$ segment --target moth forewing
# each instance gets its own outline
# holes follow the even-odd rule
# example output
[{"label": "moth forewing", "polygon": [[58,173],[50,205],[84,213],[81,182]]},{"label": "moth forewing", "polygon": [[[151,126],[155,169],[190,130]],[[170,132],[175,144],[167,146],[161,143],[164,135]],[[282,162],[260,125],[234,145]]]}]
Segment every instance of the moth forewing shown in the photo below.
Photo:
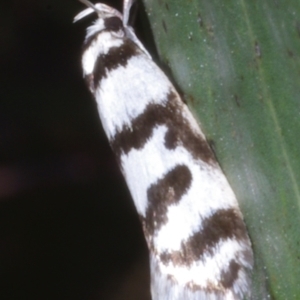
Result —
[{"label": "moth forewing", "polygon": [[76,21],[95,11],[98,15],[96,22],[88,28],[83,51],[82,64],[86,81],[97,103],[101,121],[107,136],[124,176],[141,219],[150,254],[151,280],[151,291],[153,299],[162,300],[183,300],[187,299],[217,300],[242,299],[250,293],[250,273],[253,263],[251,245],[236,198],[226,178],[218,164],[198,124],[168,78],[153,61],[128,23],[131,0],[124,0],[124,17],[115,9],[100,3],[93,5],[86,0],[80,0],[90,7],[75,17]]}]

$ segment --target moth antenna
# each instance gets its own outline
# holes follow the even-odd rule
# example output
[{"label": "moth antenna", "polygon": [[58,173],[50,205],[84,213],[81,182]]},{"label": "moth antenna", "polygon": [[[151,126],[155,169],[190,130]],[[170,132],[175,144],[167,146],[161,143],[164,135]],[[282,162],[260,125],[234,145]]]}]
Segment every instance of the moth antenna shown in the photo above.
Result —
[{"label": "moth antenna", "polygon": [[125,28],[128,24],[130,12],[130,10],[134,1],[135,0],[124,0],[123,3],[123,25]]},{"label": "moth antenna", "polygon": [[101,14],[103,13],[99,10],[97,8],[94,4],[87,0],[79,0],[80,2],[84,4],[88,7],[92,8],[96,13]]}]

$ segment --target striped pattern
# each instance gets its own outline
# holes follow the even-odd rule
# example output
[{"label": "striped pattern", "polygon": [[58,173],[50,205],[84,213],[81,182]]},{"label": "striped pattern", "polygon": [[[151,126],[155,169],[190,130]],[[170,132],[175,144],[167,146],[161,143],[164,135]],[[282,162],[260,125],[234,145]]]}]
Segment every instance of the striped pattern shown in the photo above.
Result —
[{"label": "striped pattern", "polygon": [[[199,126],[164,73],[157,67],[135,36],[131,28],[122,24],[122,15],[103,4],[97,4],[99,19],[89,29],[84,45],[82,64],[86,81],[96,100],[102,124],[125,178],[142,223],[150,254],[152,296],[154,300],[183,300],[187,299],[218,300],[240,299],[249,294],[250,285],[249,274],[252,268],[253,258],[250,242],[236,198],[218,164]],[[87,8],[76,20],[88,14]]]}]

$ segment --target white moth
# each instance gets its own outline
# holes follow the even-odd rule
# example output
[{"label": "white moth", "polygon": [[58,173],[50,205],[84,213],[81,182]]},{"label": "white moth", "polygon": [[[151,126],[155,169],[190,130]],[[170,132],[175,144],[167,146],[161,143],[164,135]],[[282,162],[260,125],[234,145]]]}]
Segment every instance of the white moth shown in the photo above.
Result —
[{"label": "white moth", "polygon": [[141,220],[150,255],[151,273],[151,291],[153,300],[219,300],[242,299],[250,293],[250,273],[253,263],[251,245],[236,198],[216,160],[201,129],[167,77],[152,60],[152,59],[127,23],[132,0],[124,0],[124,16],[116,10],[104,4],[99,3],[94,5],[86,0],[79,0],[89,7],[75,17],[75,22],[96,11],[98,18],[87,30],[82,59],[84,76],[97,103],[102,124],[111,146],[116,156]]}]

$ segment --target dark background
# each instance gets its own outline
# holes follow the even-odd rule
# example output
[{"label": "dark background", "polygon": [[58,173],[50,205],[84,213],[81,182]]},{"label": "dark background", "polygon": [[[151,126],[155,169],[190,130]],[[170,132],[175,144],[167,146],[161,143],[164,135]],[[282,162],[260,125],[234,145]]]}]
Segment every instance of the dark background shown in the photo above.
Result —
[{"label": "dark background", "polygon": [[[146,248],[138,218],[128,192],[102,130],[95,104],[84,83],[80,64],[82,44],[86,27],[92,22],[93,16],[72,24],[73,17],[85,7],[75,0],[6,0],[2,0],[0,6],[0,177],[0,299],[88,299],[121,299],[149,299],[149,274]],[[121,3],[110,3],[120,10]],[[145,14],[140,17],[141,5],[137,17],[145,20]]]}]

